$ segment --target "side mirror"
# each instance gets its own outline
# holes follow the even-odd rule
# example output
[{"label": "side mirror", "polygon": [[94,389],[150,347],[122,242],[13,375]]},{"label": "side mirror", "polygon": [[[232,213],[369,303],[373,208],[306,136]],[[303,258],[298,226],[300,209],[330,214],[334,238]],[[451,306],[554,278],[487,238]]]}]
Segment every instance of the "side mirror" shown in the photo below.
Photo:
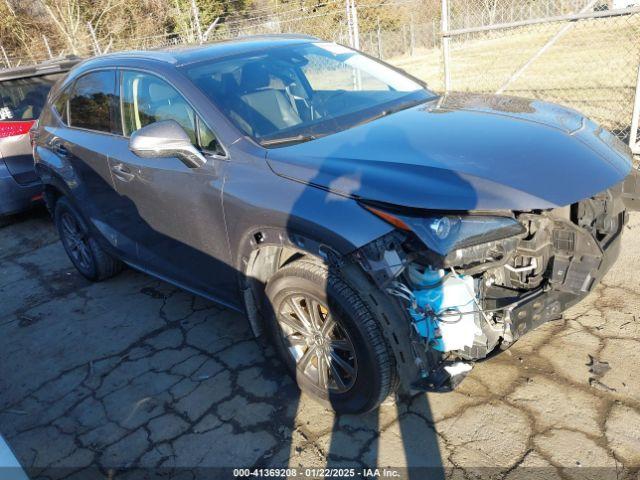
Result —
[{"label": "side mirror", "polygon": [[129,149],[137,156],[145,158],[158,157],[162,158],[175,157],[182,161],[185,165],[191,168],[197,168],[203,166],[206,162],[206,160],[199,150],[193,146],[189,137],[182,127],[175,120],[165,120],[150,124],[134,132],[131,136],[129,142]]}]

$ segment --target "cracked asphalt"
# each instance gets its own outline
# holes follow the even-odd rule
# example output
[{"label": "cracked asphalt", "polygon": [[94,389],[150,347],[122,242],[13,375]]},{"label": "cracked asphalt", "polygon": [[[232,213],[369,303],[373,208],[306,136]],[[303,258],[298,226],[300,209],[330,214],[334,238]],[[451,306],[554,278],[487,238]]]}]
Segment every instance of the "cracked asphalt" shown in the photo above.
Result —
[{"label": "cracked asphalt", "polygon": [[[386,404],[366,416],[336,416],[299,393],[271,351],[253,339],[245,318],[143,274],[128,269],[110,281],[92,285],[77,274],[67,258],[46,213],[37,210],[19,218],[15,224],[0,229],[0,432],[32,477],[53,477],[96,478],[127,467],[160,468],[191,479],[199,468],[223,479],[229,473],[205,467],[445,467],[447,474],[458,479],[491,474],[508,478],[601,478],[607,474],[637,477],[640,469],[640,249],[640,214],[633,215],[624,237],[621,257],[594,294],[565,314],[564,319],[549,323],[520,340],[509,350],[477,365],[455,393],[425,395]],[[408,478],[427,478],[421,473],[403,471]]]}]

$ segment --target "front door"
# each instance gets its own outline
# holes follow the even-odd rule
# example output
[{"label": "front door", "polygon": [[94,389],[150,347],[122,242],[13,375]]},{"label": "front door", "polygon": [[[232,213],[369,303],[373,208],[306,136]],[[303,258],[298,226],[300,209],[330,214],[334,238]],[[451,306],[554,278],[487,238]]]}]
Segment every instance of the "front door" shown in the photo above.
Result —
[{"label": "front door", "polygon": [[227,160],[217,152],[215,137],[209,128],[201,122],[189,104],[177,90],[162,79],[152,74],[126,70],[121,72],[121,112],[125,137],[129,137],[134,131],[153,122],[172,119],[180,124],[207,158],[207,164],[198,168],[190,168],[177,158],[140,158],[128,149],[128,138],[122,138],[115,143],[109,157],[109,165],[116,190],[121,197],[119,201],[118,230],[137,244],[137,262],[139,267],[175,283],[237,307],[237,274],[231,263],[222,207],[223,173]]}]

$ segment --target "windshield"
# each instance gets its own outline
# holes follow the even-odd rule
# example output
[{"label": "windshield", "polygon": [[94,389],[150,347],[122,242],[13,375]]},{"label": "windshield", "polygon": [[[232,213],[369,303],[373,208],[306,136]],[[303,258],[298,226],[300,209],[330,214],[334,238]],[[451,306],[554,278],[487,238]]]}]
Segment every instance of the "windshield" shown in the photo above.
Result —
[{"label": "windshield", "polygon": [[12,120],[16,121],[25,120],[33,120],[38,118],[44,105],[48,92],[52,86],[63,74],[48,75],[8,80],[0,82],[0,120]]},{"label": "windshield", "polygon": [[276,48],[263,52],[249,54],[189,68],[186,74],[240,129],[264,146],[277,146],[309,140],[343,130],[401,109],[425,102],[435,96],[418,82],[377,61],[337,44],[319,42],[308,44]]}]

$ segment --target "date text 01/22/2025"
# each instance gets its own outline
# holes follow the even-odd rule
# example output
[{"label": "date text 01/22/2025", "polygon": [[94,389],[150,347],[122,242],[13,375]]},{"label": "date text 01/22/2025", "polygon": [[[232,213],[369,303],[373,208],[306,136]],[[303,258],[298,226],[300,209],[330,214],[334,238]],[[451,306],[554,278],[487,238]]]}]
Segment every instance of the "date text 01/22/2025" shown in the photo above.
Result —
[{"label": "date text 01/22/2025", "polygon": [[233,469],[233,476],[237,478],[246,477],[254,477],[263,478],[267,477],[276,478],[289,478],[293,477],[310,478],[346,478],[350,477],[355,478],[399,478],[401,475],[397,469],[381,468],[361,468],[363,469],[350,468],[269,468],[247,469]]}]

